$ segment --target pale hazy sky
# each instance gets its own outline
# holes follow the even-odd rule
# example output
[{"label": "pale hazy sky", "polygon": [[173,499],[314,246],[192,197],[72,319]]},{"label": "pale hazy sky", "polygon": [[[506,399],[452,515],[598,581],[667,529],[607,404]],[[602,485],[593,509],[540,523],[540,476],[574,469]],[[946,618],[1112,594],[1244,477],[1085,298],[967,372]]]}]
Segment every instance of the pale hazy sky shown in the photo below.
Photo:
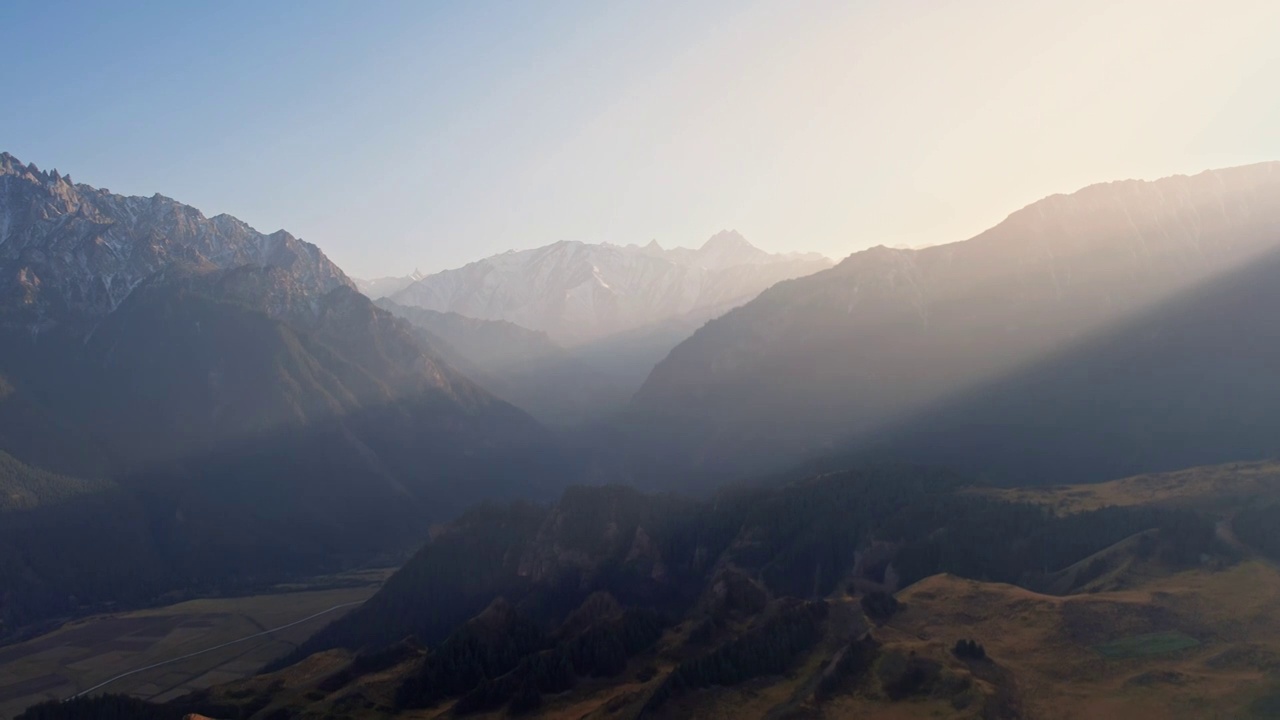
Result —
[{"label": "pale hazy sky", "polygon": [[1158,176],[1280,158],[1280,2],[1255,0],[888,1],[758,0],[574,2],[338,2],[79,3],[13,0],[0,4],[7,56],[0,66],[0,149],[121,193],[170,195],[212,214],[228,212],[267,232],[282,227],[317,244],[354,276],[439,270],[508,249],[534,247],[563,239],[696,245],[720,228],[734,228],[768,250],[816,250],[838,258],[866,246],[935,244],[969,237],[1042,196],[1112,179]]}]

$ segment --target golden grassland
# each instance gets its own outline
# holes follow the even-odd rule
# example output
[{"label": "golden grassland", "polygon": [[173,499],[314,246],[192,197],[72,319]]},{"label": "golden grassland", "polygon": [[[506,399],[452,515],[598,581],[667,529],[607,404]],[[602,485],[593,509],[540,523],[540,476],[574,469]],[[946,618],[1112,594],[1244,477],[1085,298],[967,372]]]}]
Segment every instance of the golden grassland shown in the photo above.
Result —
[{"label": "golden grassland", "polygon": [[[1170,575],[1133,590],[1064,597],[1041,595],[1017,587],[938,576],[920,582],[900,594],[908,609],[881,632],[888,643],[916,644],[918,652],[941,652],[962,635],[980,639],[994,662],[1012,671],[1027,716],[1038,718],[1247,718],[1251,703],[1265,693],[1280,662],[1280,576],[1272,564],[1252,559],[1226,570],[1194,570]],[[1176,630],[1200,641],[1199,646],[1168,653],[1127,658],[1107,658],[1097,650],[1100,645],[1132,636]]]},{"label": "golden grassland", "polygon": [[[294,622],[337,605],[362,601],[372,595],[389,571],[348,574],[338,578],[358,586],[282,592],[248,597],[200,599],[159,608],[94,616],[72,621],[45,635],[0,649],[0,717],[12,717],[30,705],[49,699],[62,699],[124,673]],[[117,680],[101,690],[163,701],[200,689],[236,680],[257,673],[263,664],[283,654],[350,608],[344,608],[272,634]],[[324,578],[318,582],[329,584],[336,578]]]}]

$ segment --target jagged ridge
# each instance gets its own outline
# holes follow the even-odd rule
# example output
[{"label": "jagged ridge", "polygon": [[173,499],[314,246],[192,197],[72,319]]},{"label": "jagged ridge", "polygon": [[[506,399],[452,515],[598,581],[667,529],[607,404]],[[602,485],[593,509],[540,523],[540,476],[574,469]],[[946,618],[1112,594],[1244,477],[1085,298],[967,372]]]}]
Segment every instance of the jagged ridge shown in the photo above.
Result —
[{"label": "jagged ridge", "polygon": [[773,255],[757,249],[734,231],[720,232],[697,250],[682,248],[666,250],[653,241],[644,247],[564,241],[532,250],[512,251],[421,279],[391,297],[398,303],[483,319],[506,320],[530,329],[545,331],[558,342],[576,345],[671,319],[697,315],[702,321],[745,301],[776,282],[830,267],[830,260],[814,254]]}]

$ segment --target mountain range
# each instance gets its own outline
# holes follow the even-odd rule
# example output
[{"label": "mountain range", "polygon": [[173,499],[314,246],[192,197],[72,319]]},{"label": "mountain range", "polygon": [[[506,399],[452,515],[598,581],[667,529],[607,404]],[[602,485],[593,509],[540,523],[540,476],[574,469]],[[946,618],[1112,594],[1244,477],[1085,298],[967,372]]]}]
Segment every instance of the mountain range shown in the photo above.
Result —
[{"label": "mountain range", "polygon": [[735,231],[722,231],[711,238],[701,247],[664,249],[655,241],[642,245],[589,244],[567,240],[533,250],[513,251],[483,259],[458,269],[431,274],[388,296],[398,304],[443,312],[453,312],[477,319],[506,321],[548,334],[557,343],[568,346],[590,343],[623,333],[678,319],[705,320],[746,301],[777,282],[827,268],[832,262],[817,254],[769,254],[753,246]]},{"label": "mountain range", "polygon": [[1268,314],[1280,278],[1280,162],[1146,181],[1105,183],[1038,201],[970,240],[916,250],[879,247],[855,253],[830,270],[775,285],[754,300],[707,323],[660,362],[635,397],[627,420],[636,462],[649,465],[647,477],[680,478],[692,472],[725,479],[832,455],[879,453],[989,472],[1010,483],[1095,479],[1276,453],[1277,364],[1280,343]]},{"label": "mountain range", "polygon": [[[1139,708],[1161,718],[1193,700],[1229,716],[1264,715],[1274,696],[1251,690],[1280,657],[1273,607],[1239,588],[1280,589],[1276,465],[1236,462],[1280,455],[1280,330],[1268,310],[1280,305],[1280,162],[1096,186],[1034,202],[973,239],[919,249],[872,247],[833,265],[819,256],[765,254],[729,230],[695,249],[565,243],[497,256],[435,275],[355,283],[314,246],[283,231],[265,235],[228,216],[211,217],[167,197],[123,197],[1,154],[0,175],[0,641],[106,608],[254,592],[303,575],[375,563],[403,565],[369,602],[324,629],[259,675],[160,705],[110,695],[34,707],[25,718],[129,717],[493,717],[528,714],[580,717],[837,717],[914,712],[951,717],[1014,718],[1077,710],[1096,717]],[[1163,475],[1142,474],[1225,461],[1233,464]]]},{"label": "mountain range", "polygon": [[[532,250],[514,251],[425,277],[392,278],[357,284],[381,306],[406,319],[455,348],[454,361],[487,388],[548,424],[559,427],[586,427],[622,411],[658,361],[707,320],[745,302],[775,282],[830,267],[830,261],[814,253],[771,254],[754,247],[734,231],[722,231],[697,248],[662,248],[656,241],[644,246],[563,242]],[[407,286],[395,293],[390,289],[407,281]]]}]

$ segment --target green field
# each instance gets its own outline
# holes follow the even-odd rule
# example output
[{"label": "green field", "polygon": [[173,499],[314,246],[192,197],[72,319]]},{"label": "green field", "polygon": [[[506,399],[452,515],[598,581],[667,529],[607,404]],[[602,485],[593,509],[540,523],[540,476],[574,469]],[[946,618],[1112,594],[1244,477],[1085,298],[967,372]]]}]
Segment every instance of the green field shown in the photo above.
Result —
[{"label": "green field", "polygon": [[1094,647],[1098,652],[1108,658],[1117,659],[1139,657],[1169,653],[1199,646],[1200,642],[1194,638],[1177,631],[1130,636]]}]

